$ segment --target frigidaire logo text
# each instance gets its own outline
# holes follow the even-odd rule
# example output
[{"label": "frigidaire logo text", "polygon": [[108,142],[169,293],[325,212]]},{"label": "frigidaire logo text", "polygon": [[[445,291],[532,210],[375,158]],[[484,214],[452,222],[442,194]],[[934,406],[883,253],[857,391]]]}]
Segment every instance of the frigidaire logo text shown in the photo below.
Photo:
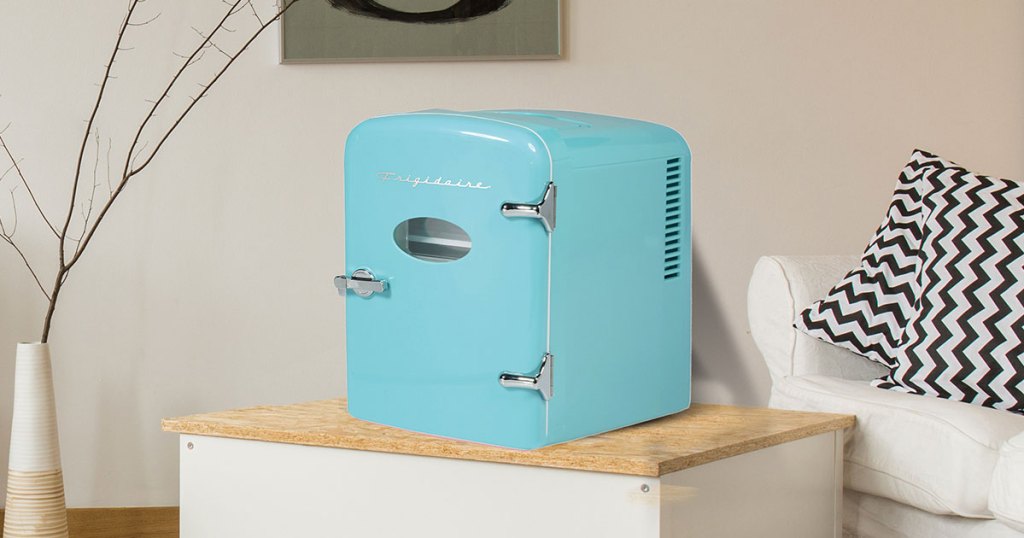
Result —
[{"label": "frigidaire logo text", "polygon": [[414,188],[421,185],[445,187],[453,187],[473,189],[489,189],[492,187],[479,181],[475,182],[459,179],[450,179],[442,176],[434,177],[429,176],[423,177],[408,175],[403,175],[392,172],[379,172],[378,176],[381,181],[391,181],[407,183]]}]

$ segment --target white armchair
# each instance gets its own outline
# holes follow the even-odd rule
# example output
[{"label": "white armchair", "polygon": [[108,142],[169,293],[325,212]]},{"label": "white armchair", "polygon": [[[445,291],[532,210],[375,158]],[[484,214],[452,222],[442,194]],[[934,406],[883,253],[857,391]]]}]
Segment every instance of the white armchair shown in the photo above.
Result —
[{"label": "white armchair", "polygon": [[952,401],[888,391],[871,387],[869,381],[886,373],[884,366],[806,335],[792,327],[797,314],[826,293],[859,259],[855,256],[774,256],[760,258],[753,272],[748,293],[748,313],[751,333],[769,368],[773,383],[770,406],[780,408],[856,414],[858,423],[845,442],[844,530],[850,536],[990,537],[1024,538],[1024,416]]}]

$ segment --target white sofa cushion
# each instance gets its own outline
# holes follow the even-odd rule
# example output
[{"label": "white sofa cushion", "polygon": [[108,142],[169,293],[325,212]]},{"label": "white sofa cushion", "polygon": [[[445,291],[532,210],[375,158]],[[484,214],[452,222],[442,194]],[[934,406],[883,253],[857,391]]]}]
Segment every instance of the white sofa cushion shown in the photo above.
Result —
[{"label": "white sofa cushion", "polygon": [[868,382],[847,380],[815,375],[785,378],[773,385],[771,406],[782,408],[852,414],[857,415],[857,425],[845,438],[845,486],[850,489],[899,501],[936,514],[948,514],[979,518],[992,518],[988,507],[991,481],[1002,444],[1024,430],[1024,416],[957,402],[881,390],[871,387]]},{"label": "white sofa cushion", "polygon": [[1005,442],[1000,452],[1000,456],[995,469],[989,503],[989,507],[998,520],[1019,531],[1024,532],[1024,432]]},{"label": "white sofa cushion", "polygon": [[997,520],[970,519],[948,515],[937,515],[888,499],[856,492],[845,489],[843,497],[843,523],[844,537],[861,538],[1024,538],[1024,533],[1018,532]]},{"label": "white sofa cushion", "polygon": [[819,374],[869,380],[885,375],[888,369],[848,350],[827,343],[797,330],[793,325],[797,314],[807,305],[823,296],[836,281],[858,262],[858,256],[767,256],[759,259],[754,269],[748,288],[748,319],[751,333],[764,358],[774,382],[791,375]]}]

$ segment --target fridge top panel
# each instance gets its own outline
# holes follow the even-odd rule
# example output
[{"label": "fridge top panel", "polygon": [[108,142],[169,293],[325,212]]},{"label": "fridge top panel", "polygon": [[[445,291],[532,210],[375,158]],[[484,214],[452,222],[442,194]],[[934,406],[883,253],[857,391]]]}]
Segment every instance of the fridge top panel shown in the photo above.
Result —
[{"label": "fridge top panel", "polygon": [[637,120],[577,112],[550,110],[489,110],[464,112],[437,109],[375,118],[367,123],[389,120],[387,124],[397,128],[406,128],[419,124],[434,128],[443,123],[456,129],[489,137],[503,138],[510,142],[536,143],[538,138],[549,153],[553,162],[570,160],[573,167],[585,167],[672,157],[690,157],[689,149],[682,136],[672,129],[658,124]]}]

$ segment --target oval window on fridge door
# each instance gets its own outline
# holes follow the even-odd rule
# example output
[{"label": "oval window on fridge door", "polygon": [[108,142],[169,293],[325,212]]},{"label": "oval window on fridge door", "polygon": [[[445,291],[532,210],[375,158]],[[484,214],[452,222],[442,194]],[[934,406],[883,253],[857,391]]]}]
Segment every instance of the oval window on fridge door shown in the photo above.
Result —
[{"label": "oval window on fridge door", "polygon": [[462,228],[446,220],[428,217],[415,217],[402,222],[394,229],[394,240],[398,247],[407,254],[421,260],[431,262],[448,262],[460,259],[468,254],[472,245],[471,239]]}]

